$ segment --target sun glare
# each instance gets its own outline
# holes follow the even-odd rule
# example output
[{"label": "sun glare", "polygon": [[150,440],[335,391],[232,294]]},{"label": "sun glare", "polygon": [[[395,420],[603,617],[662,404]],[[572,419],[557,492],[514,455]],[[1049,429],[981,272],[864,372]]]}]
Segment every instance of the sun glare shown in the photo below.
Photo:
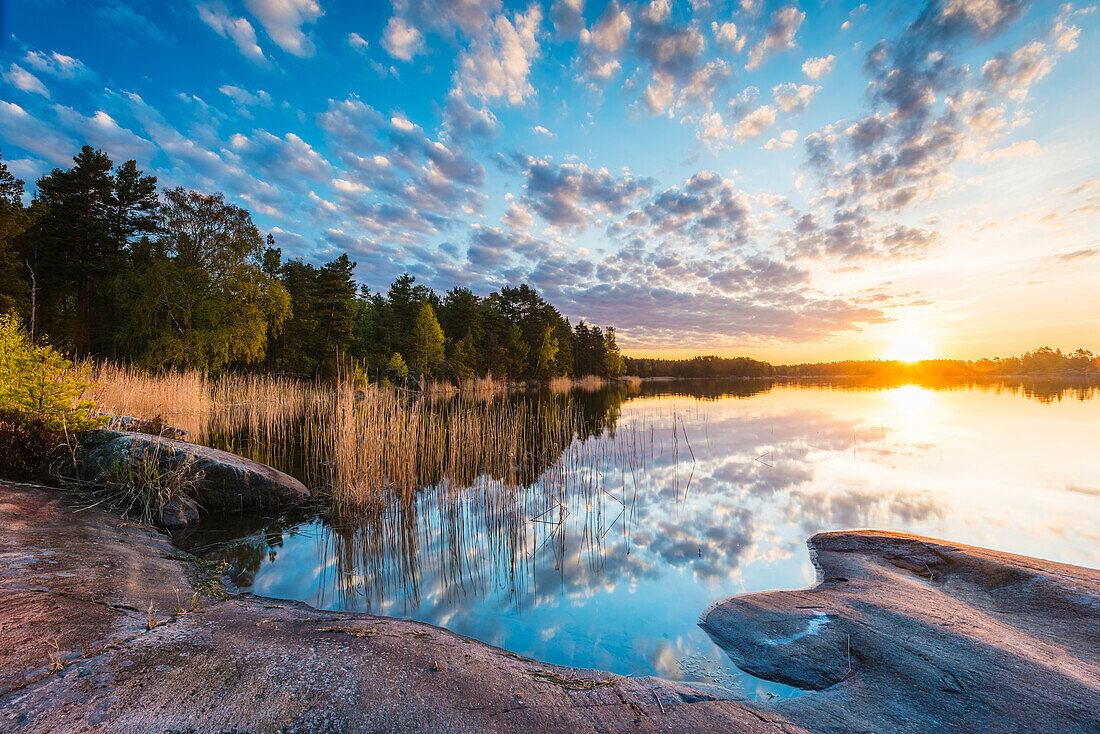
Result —
[{"label": "sun glare", "polygon": [[910,332],[906,332],[893,337],[889,346],[883,354],[883,358],[889,360],[896,360],[908,362],[914,362],[933,358],[935,354],[934,346],[931,340],[921,335]]}]

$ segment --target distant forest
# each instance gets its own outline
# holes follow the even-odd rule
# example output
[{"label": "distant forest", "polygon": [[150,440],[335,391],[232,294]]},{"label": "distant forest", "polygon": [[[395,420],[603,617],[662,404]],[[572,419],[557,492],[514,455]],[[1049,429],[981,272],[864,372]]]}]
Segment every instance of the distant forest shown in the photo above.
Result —
[{"label": "distant forest", "polygon": [[386,293],[374,293],[354,280],[355,263],[344,254],[320,266],[284,257],[271,234],[263,238],[247,210],[225,202],[223,196],[178,188],[158,191],[156,178],[143,173],[132,159],[116,167],[106,154],[85,145],[68,170],[56,169],[38,179],[32,204],[23,206],[24,183],[13,176],[0,158],[0,312],[18,313],[35,339],[47,336],[53,346],[72,355],[131,361],[151,369],[192,368],[214,372],[244,368],[302,375],[330,375],[356,366],[377,377],[404,378],[410,373],[455,381],[490,374],[497,378],[546,380],[564,375],[618,377],[625,369],[613,328],[578,323],[575,327],[529,286],[504,287],[484,298],[456,286],[441,296],[406,273],[396,278]]},{"label": "distant forest", "polygon": [[956,360],[938,359],[909,362],[886,360],[845,361],[774,366],[770,363],[746,358],[722,358],[714,356],[704,356],[680,360],[624,358],[626,374],[643,377],[711,378],[716,377],[770,378],[785,377],[866,377],[926,379],[969,378],[1051,374],[1093,376],[1100,374],[1100,357],[1085,349],[1079,349],[1072,353],[1064,353],[1060,350],[1043,347],[1016,357],[972,360]]}]

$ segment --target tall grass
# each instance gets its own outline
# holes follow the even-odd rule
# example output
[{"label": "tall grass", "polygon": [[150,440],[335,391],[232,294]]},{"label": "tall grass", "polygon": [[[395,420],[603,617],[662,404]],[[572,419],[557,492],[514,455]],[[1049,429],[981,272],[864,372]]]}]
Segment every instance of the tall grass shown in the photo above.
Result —
[{"label": "tall grass", "polygon": [[[337,515],[385,521],[387,509],[407,507],[426,492],[440,509],[472,500],[483,504],[481,512],[518,531],[533,517],[540,522],[567,512],[569,502],[601,494],[625,506],[628,483],[636,494],[638,477],[627,478],[623,469],[616,495],[605,479],[611,466],[638,468],[646,451],[629,431],[620,431],[613,441],[581,440],[582,407],[568,395],[536,396],[504,394],[504,383],[488,379],[468,384],[459,392],[429,382],[412,389],[375,385],[358,386],[350,376],[323,383],[266,375],[209,376],[195,371],[154,375],[112,364],[93,365],[94,397],[104,412],[143,418],[161,416],[169,424],[189,432],[188,440],[230,450],[293,472],[320,494],[329,496]],[[581,385],[595,390],[595,380]]]}]

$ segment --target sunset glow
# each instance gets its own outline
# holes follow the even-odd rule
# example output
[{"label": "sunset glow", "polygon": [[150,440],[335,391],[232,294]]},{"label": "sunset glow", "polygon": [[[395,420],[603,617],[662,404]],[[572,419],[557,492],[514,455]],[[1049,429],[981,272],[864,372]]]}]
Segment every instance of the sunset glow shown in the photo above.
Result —
[{"label": "sunset glow", "polygon": [[[503,285],[528,283],[571,320],[613,325],[627,355],[742,354],[775,361],[993,356],[1049,344],[1071,350],[1100,329],[1098,109],[1090,90],[1100,68],[1100,16],[1091,5],[982,0],[913,4],[785,2],[447,2],[339,3],[332,0],[237,0],[175,3],[5,2],[0,53],[0,141],[4,162],[27,186],[55,167],[67,168],[82,143],[103,149],[117,164],[132,158],[161,185],[225,192],[289,258],[320,264],[345,252],[356,263],[355,278],[379,293],[404,271],[441,294],[457,285],[483,296]],[[915,317],[939,324],[935,339],[900,331]]]}]

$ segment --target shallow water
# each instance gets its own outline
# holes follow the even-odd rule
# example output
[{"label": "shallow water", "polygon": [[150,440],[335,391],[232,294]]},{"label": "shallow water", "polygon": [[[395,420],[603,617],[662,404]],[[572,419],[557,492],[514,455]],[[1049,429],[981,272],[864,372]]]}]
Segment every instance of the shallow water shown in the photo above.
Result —
[{"label": "shallow water", "polygon": [[[474,489],[434,486],[367,523],[335,524],[317,510],[209,521],[175,541],[199,554],[229,561],[236,584],[257,594],[304,601],[322,609],[358,610],[425,621],[549,662],[637,675],[715,682],[755,695],[791,695],[793,690],[739,673],[696,624],[706,606],[730,594],[805,586],[815,582],[804,539],[817,531],[869,527],[912,532],[1075,564],[1100,567],[1100,399],[1092,388],[1005,385],[871,386],[848,383],[786,384],[755,382],[648,383],[634,395],[622,390],[580,395],[593,434],[572,449],[598,460],[560,504],[539,515],[527,509],[537,504],[491,480]],[[308,479],[309,470],[288,461],[284,469]]]}]

